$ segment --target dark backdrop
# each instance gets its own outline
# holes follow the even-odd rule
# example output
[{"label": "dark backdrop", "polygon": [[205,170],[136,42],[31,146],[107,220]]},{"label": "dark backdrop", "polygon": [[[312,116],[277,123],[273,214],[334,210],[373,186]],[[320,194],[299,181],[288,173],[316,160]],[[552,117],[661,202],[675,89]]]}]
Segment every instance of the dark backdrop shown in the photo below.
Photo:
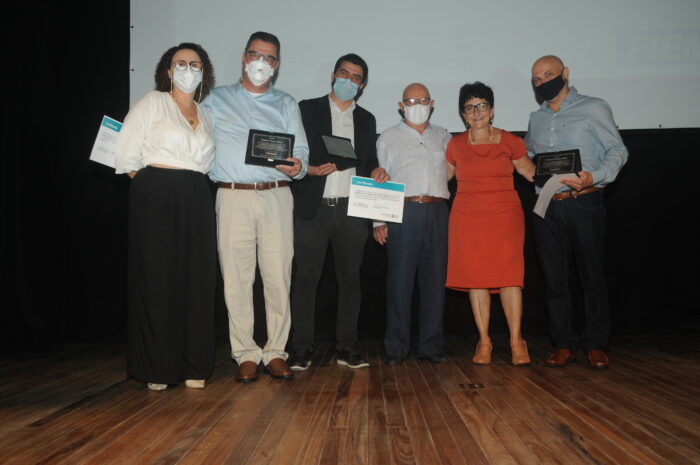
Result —
[{"label": "dark backdrop", "polygon": [[[3,303],[0,346],[3,353],[34,355],[55,351],[63,341],[103,341],[124,340],[125,328],[126,219],[128,178],[87,160],[103,113],[122,120],[128,110],[129,68],[129,2],[93,2],[87,6],[42,1],[17,13],[3,31],[5,50],[5,109],[3,113],[2,216],[1,236],[3,281],[10,284]],[[635,332],[698,330],[698,316],[690,298],[695,286],[698,227],[691,206],[695,204],[695,169],[690,160],[700,144],[700,128],[621,131],[631,155],[617,182],[607,189],[609,286],[614,332]],[[359,331],[365,337],[381,337],[384,325],[384,284],[386,257],[383,248],[368,241],[363,270],[363,307]],[[547,334],[546,314],[543,304],[541,275],[536,261],[528,217],[525,252],[526,268],[524,329],[526,334]],[[466,294],[448,291],[445,320],[448,333],[467,335],[475,333]],[[329,260],[327,278],[319,286],[319,336],[332,338],[335,304],[332,268]],[[531,186],[516,177],[516,185],[526,210],[531,210],[535,198]],[[225,307],[219,290],[218,310],[219,336],[226,337]],[[494,330],[505,330],[498,299],[494,299]],[[258,291],[256,303],[259,311],[263,305]],[[226,83],[230,77],[219,76],[219,83]]]}]

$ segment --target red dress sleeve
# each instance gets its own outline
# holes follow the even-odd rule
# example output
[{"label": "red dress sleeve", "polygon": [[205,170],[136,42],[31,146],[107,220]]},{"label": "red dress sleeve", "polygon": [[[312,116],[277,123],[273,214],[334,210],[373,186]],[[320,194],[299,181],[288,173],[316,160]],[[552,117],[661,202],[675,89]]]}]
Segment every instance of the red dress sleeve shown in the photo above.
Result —
[{"label": "red dress sleeve", "polygon": [[457,137],[452,137],[448,143],[446,150],[446,159],[451,165],[456,166],[456,156],[455,158],[456,143]]},{"label": "red dress sleeve", "polygon": [[523,139],[507,131],[503,131],[502,136],[502,141],[510,150],[510,155],[511,160],[517,160],[521,158],[527,154],[526,146]]}]

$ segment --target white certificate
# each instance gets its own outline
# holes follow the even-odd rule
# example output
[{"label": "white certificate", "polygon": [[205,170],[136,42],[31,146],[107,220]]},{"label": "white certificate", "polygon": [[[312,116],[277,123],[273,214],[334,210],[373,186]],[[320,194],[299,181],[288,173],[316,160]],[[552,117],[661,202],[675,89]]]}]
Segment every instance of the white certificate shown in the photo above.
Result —
[{"label": "white certificate", "polygon": [[535,214],[536,214],[542,218],[544,218],[549,204],[553,196],[564,185],[559,181],[566,178],[576,177],[576,173],[563,173],[561,174],[553,175],[545,184],[541,190],[540,190],[536,204],[533,210]]},{"label": "white certificate", "polygon": [[351,182],[349,197],[348,215],[358,217],[382,221],[401,223],[403,215],[405,184],[392,182],[378,183],[372,179],[363,177],[353,176]]},{"label": "white certificate", "polygon": [[90,160],[115,168],[115,153],[118,136],[122,126],[122,123],[107,116],[103,116],[101,124],[91,153]]}]

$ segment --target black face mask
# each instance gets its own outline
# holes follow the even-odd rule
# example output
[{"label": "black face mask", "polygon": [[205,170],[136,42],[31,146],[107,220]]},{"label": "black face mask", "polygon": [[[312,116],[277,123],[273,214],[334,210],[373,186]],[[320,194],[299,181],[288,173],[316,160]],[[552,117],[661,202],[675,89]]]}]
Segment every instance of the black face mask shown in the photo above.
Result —
[{"label": "black face mask", "polygon": [[535,92],[542,98],[547,101],[554,99],[559,93],[564,86],[565,82],[562,77],[562,75],[560,75],[536,87],[535,88]]}]

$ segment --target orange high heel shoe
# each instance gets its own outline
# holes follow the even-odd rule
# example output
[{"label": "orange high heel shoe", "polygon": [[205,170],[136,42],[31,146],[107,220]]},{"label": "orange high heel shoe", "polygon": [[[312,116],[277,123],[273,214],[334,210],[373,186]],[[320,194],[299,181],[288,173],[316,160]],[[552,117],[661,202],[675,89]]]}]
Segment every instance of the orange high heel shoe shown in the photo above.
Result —
[{"label": "orange high heel shoe", "polygon": [[481,365],[487,365],[491,363],[492,343],[482,344],[481,340],[477,345],[476,351],[474,356],[472,360],[474,364]]},{"label": "orange high heel shoe", "polygon": [[531,364],[531,360],[528,352],[526,340],[522,340],[520,344],[511,344],[512,365],[517,366],[525,366]]}]

